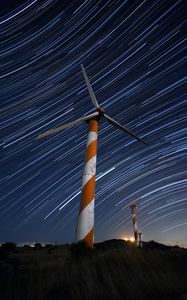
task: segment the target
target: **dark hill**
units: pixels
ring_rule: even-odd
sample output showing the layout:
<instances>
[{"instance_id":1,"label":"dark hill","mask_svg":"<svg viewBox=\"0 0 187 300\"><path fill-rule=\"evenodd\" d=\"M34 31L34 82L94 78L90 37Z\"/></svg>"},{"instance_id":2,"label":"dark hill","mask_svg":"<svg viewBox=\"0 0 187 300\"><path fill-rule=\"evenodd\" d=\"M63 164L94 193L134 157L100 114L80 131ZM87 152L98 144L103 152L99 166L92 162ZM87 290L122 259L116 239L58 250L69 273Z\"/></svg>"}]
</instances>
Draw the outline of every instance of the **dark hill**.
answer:
<instances>
[{"instance_id":1,"label":"dark hill","mask_svg":"<svg viewBox=\"0 0 187 300\"><path fill-rule=\"evenodd\" d=\"M105 250L110 248L114 248L119 249L126 248L130 246L130 243L126 242L125 240L117 239L113 239L111 240L107 240L103 242L93 244L96 249Z\"/></svg>"},{"instance_id":2,"label":"dark hill","mask_svg":"<svg viewBox=\"0 0 187 300\"><path fill-rule=\"evenodd\" d=\"M94 247L97 249L104 250L111 248L120 249L125 248L123 249L131 248L131 249L136 247L135 244L129 241L127 241L119 239L114 239L110 240L107 240L99 243L95 243ZM174 246L169 246L156 242L152 240L153 241L145 242L143 240L143 249L162 250L183 251L187 251L187 249L183 248L180 247L176 245Z\"/></svg>"}]
</instances>

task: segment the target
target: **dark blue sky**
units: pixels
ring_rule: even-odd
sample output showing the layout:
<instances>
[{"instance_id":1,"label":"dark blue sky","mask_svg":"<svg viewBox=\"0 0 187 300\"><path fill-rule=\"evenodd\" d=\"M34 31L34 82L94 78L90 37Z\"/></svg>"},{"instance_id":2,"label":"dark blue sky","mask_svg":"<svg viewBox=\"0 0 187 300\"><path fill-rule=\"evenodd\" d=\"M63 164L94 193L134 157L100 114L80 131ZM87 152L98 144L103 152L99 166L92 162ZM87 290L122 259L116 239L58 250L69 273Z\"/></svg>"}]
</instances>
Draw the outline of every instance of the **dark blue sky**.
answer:
<instances>
[{"instance_id":1,"label":"dark blue sky","mask_svg":"<svg viewBox=\"0 0 187 300\"><path fill-rule=\"evenodd\" d=\"M0 177L1 190L0 209L0 241L30 242L34 241L47 242L73 242L80 198L80 192L87 131L87 123L66 130L40 141L33 140L39 133L90 113L94 112L79 65L83 63L90 78L99 103L104 106L107 113L149 142L150 147L146 147L119 130L114 128L103 119L100 123L98 149L96 195L95 224L95 241L132 235L132 224L129 204L135 200L138 205L138 221L144 240L154 240L171 244L187 245L187 129L185 49L186 38L185 33L185 1L123 1L60 1L56 0L34 1L14 1L10 4L6 1L1 10L0 52L1 62L0 77L1 129L1 171Z\"/></svg>"}]
</instances>

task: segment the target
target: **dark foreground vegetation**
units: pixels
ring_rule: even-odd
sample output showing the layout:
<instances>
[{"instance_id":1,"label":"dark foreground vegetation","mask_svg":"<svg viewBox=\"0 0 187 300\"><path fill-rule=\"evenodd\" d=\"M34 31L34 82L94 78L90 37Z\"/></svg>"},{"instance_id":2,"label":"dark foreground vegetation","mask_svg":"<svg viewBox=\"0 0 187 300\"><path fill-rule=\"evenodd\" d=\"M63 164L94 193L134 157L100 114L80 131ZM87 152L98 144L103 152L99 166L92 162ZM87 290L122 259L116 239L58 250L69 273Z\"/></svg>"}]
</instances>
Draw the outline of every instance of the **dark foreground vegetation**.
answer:
<instances>
[{"instance_id":1,"label":"dark foreground vegetation","mask_svg":"<svg viewBox=\"0 0 187 300\"><path fill-rule=\"evenodd\" d=\"M17 300L48 300L62 299L67 300L71 299L82 300L103 300L134 299L159 300L164 299L187 300L187 250L174 247L167 247L154 242L144 243L144 249L138 249L124 241L116 240L97 244L94 250L88 249L83 243L61 246L47 245L43 248L38 242L33 249L29 246L19 247L12 243L6 243L0 247L0 300Z\"/></svg>"}]
</instances>

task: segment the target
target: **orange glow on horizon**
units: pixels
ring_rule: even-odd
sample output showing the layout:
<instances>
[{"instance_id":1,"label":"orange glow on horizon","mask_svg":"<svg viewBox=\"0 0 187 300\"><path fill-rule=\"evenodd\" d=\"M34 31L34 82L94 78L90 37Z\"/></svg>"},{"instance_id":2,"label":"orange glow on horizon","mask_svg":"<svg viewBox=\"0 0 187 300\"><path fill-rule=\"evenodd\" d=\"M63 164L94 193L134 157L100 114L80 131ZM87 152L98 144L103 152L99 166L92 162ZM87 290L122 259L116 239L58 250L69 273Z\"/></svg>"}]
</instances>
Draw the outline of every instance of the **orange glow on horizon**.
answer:
<instances>
[{"instance_id":1,"label":"orange glow on horizon","mask_svg":"<svg viewBox=\"0 0 187 300\"><path fill-rule=\"evenodd\" d=\"M122 238L126 241L129 241L133 243L135 242L135 241L134 237L130 236L132 237L126 237Z\"/></svg>"}]
</instances>

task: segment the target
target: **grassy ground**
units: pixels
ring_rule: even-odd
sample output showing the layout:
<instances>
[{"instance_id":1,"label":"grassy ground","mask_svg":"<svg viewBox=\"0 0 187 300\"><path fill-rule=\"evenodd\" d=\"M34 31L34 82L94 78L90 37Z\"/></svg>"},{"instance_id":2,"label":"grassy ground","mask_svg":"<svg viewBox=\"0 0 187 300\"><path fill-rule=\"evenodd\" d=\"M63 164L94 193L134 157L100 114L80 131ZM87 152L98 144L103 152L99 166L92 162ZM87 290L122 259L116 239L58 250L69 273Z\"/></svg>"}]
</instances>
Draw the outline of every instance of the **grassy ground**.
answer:
<instances>
[{"instance_id":1,"label":"grassy ground","mask_svg":"<svg viewBox=\"0 0 187 300\"><path fill-rule=\"evenodd\" d=\"M0 299L13 300L44 300L62 299L91 300L111 300L126 299L167 300L183 300L187 299L187 251L183 251L167 249L137 249L132 247L128 248L115 249L111 247L104 249L97 249L90 251L78 249L73 245L70 250L68 246L63 246L40 248L36 249L32 248L16 248L15 252L1 253L0 258Z\"/></svg>"}]
</instances>

